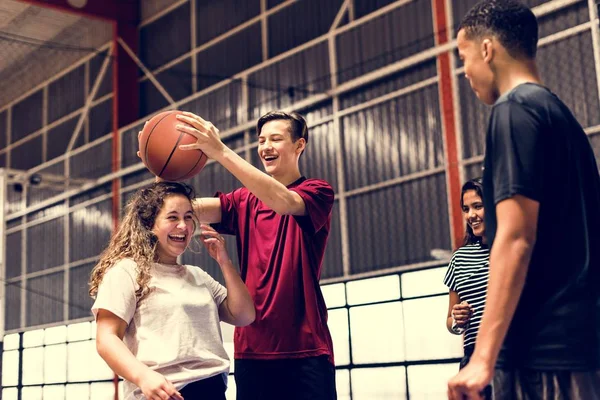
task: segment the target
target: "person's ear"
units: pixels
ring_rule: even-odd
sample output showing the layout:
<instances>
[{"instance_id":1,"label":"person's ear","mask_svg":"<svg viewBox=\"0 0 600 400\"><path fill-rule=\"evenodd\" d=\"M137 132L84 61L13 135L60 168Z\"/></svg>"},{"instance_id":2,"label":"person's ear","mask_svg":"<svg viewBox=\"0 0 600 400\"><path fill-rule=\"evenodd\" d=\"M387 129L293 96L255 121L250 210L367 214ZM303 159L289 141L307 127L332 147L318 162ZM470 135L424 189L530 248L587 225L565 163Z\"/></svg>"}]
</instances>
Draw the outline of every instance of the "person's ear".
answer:
<instances>
[{"instance_id":1,"label":"person's ear","mask_svg":"<svg viewBox=\"0 0 600 400\"><path fill-rule=\"evenodd\" d=\"M486 38L482 40L481 45L481 55L484 62L489 63L492 61L494 54L494 49L493 42L490 38Z\"/></svg>"},{"instance_id":2,"label":"person's ear","mask_svg":"<svg viewBox=\"0 0 600 400\"><path fill-rule=\"evenodd\" d=\"M297 154L301 154L304 150L306 146L306 140L303 138L301 138L297 140L295 144L296 144L296 152Z\"/></svg>"}]
</instances>

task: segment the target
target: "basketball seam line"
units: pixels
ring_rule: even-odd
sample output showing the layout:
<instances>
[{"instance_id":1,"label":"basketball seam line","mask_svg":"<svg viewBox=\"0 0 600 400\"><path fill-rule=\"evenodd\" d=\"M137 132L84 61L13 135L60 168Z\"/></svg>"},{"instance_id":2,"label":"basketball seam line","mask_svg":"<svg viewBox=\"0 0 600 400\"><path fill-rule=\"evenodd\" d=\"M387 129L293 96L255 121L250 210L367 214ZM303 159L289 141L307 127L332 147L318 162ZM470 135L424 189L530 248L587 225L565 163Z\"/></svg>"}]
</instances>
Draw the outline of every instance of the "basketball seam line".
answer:
<instances>
[{"instance_id":1,"label":"basketball seam line","mask_svg":"<svg viewBox=\"0 0 600 400\"><path fill-rule=\"evenodd\" d=\"M175 144L160 173L159 176L160 178L163 173L174 153L177 149L182 138L186 133L182 132L181 131L180 135Z\"/></svg>"},{"instance_id":2,"label":"basketball seam line","mask_svg":"<svg viewBox=\"0 0 600 400\"><path fill-rule=\"evenodd\" d=\"M182 176L185 176L195 169L196 167L205 156L206 158L206 156L203 152L202 154L198 159L197 161L191 169L186 172L187 173ZM179 180L183 178L181 178L176 179Z\"/></svg>"},{"instance_id":3,"label":"basketball seam line","mask_svg":"<svg viewBox=\"0 0 600 400\"><path fill-rule=\"evenodd\" d=\"M148 161L148 147L150 142L150 138L156 128L160 123L161 122L172 113L176 111L172 111L170 112L169 112L156 123L150 132L147 139L146 138L146 143L144 151L145 160ZM164 166L163 169L164 171Z\"/></svg>"}]
</instances>

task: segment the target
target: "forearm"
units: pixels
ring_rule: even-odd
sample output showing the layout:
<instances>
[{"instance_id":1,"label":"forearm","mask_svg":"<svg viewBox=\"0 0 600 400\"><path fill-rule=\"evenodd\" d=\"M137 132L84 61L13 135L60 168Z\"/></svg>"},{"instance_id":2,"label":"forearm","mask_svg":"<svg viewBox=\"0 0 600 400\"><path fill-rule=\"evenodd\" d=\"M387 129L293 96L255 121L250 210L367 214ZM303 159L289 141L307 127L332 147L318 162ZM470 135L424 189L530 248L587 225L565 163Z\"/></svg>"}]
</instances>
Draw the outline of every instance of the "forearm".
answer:
<instances>
[{"instance_id":1,"label":"forearm","mask_svg":"<svg viewBox=\"0 0 600 400\"><path fill-rule=\"evenodd\" d=\"M241 279L240 276L230 260L220 263L220 265L224 278L227 291L227 303L226 305L233 319L234 325L240 326L244 326L253 322L255 318L255 310L253 302L245 284Z\"/></svg>"},{"instance_id":2,"label":"forearm","mask_svg":"<svg viewBox=\"0 0 600 400\"><path fill-rule=\"evenodd\" d=\"M221 206L219 198L212 198L209 197L205 198L198 198L194 199L193 204L194 213L198 219L202 223L216 223L220 222L222 217L221 210Z\"/></svg>"},{"instance_id":3,"label":"forearm","mask_svg":"<svg viewBox=\"0 0 600 400\"><path fill-rule=\"evenodd\" d=\"M104 337L98 337L96 340L97 350L99 354L114 372L125 379L139 386L139 380L141 375L149 369L149 367L137 360L121 339L115 335L107 335Z\"/></svg>"},{"instance_id":4,"label":"forearm","mask_svg":"<svg viewBox=\"0 0 600 400\"><path fill-rule=\"evenodd\" d=\"M215 159L218 162L231 173L252 193L270 208L279 214L293 214L296 203L292 193L286 186L269 176L250 164L231 149L224 147L223 151L218 154Z\"/></svg>"},{"instance_id":5,"label":"forearm","mask_svg":"<svg viewBox=\"0 0 600 400\"><path fill-rule=\"evenodd\" d=\"M490 256L490 275L485 308L477 338L476 352L473 356L481 359L493 366L496 362L501 347L513 317L523 289L531 255L533 244L522 238L497 237Z\"/></svg>"}]
</instances>

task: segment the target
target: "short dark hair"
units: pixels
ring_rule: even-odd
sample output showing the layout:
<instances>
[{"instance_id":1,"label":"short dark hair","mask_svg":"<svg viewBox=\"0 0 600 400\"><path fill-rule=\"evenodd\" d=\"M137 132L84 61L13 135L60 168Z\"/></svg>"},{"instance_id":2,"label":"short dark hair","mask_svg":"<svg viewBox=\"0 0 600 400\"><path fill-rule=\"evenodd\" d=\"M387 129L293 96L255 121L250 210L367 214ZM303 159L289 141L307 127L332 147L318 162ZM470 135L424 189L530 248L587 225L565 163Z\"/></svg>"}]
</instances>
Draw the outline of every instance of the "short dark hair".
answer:
<instances>
[{"instance_id":1,"label":"short dark hair","mask_svg":"<svg viewBox=\"0 0 600 400\"><path fill-rule=\"evenodd\" d=\"M460 202L461 210L464 206L464 194L470 190L474 190L477 194L483 201L483 189L482 178L478 177L468 181L462 186ZM479 242L483 239L475 236L473 231L469 224L466 224L466 228L463 246Z\"/></svg>"},{"instance_id":2,"label":"short dark hair","mask_svg":"<svg viewBox=\"0 0 600 400\"><path fill-rule=\"evenodd\" d=\"M468 39L478 38L486 34L490 34L496 37L512 57L524 56L530 59L534 59L536 55L538 36L538 26L536 17L530 9L518 1L514 0L485 0L479 2L468 11L459 26L457 32L463 28Z\"/></svg>"},{"instance_id":3,"label":"short dark hair","mask_svg":"<svg viewBox=\"0 0 600 400\"><path fill-rule=\"evenodd\" d=\"M290 132L293 143L302 137L308 143L308 129L306 121L301 115L295 112L274 111L270 111L259 118L257 125L257 135L260 135L262 128L267 122L275 120L286 120L290 122Z\"/></svg>"}]
</instances>

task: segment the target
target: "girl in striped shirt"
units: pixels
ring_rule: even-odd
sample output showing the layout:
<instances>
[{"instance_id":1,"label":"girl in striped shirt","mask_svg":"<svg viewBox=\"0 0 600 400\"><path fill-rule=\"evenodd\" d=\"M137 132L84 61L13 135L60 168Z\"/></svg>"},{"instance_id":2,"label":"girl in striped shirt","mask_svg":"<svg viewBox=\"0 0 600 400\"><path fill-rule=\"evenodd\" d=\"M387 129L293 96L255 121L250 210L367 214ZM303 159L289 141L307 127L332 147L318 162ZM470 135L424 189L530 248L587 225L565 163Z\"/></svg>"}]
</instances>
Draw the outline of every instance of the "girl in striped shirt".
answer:
<instances>
[{"instance_id":1,"label":"girl in striped shirt","mask_svg":"<svg viewBox=\"0 0 600 400\"><path fill-rule=\"evenodd\" d=\"M489 250L486 239L485 233L482 180L477 178L464 183L461 193L461 205L466 222L466 230L464 244L453 254L443 283L449 287L449 305L446 326L451 333L464 336L464 356L460 364L461 369L467 364L474 349L476 336L484 309L489 273Z\"/></svg>"}]
</instances>

